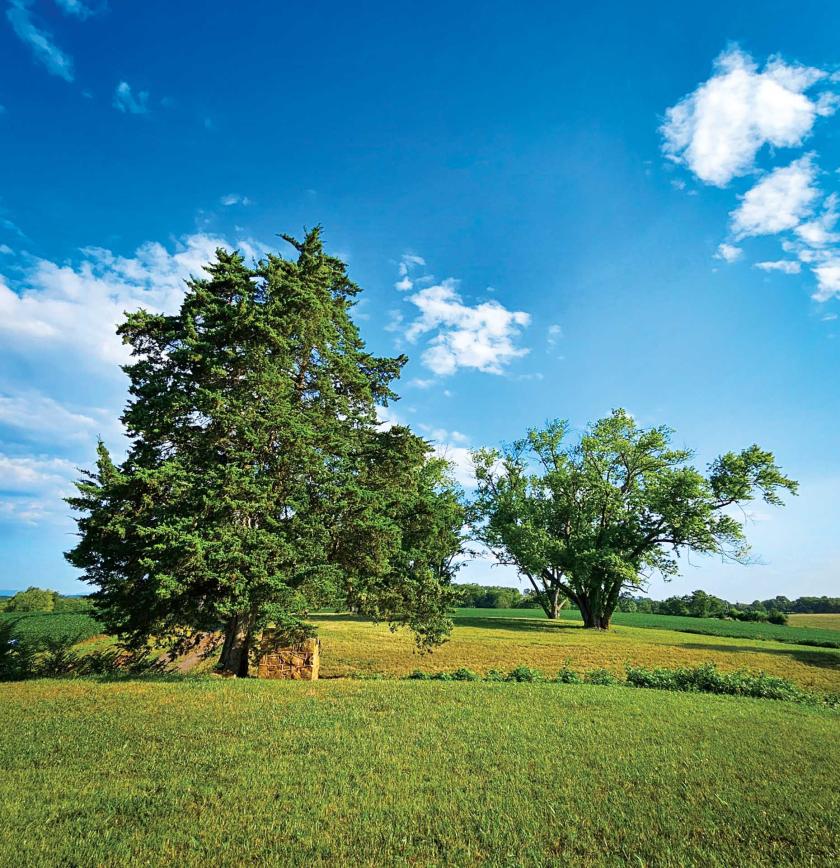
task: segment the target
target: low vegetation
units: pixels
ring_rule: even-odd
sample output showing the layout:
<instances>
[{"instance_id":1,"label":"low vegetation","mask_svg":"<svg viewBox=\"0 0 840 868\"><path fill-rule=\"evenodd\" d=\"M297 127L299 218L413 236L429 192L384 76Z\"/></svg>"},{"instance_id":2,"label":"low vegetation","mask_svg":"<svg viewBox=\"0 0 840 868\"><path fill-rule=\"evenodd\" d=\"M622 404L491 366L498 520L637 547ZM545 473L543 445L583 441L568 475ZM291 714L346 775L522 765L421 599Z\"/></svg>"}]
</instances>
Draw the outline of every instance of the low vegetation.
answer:
<instances>
[{"instance_id":1,"label":"low vegetation","mask_svg":"<svg viewBox=\"0 0 840 868\"><path fill-rule=\"evenodd\" d=\"M555 864L756 865L833 864L840 850L840 795L835 784L840 755L836 712L792 704L684 693L582 685L330 681L285 684L193 678L171 683L152 680L110 683L41 681L0 685L0 810L4 819L0 864L19 864L22 852L32 864L359 864L429 864Z\"/></svg>"}]
</instances>

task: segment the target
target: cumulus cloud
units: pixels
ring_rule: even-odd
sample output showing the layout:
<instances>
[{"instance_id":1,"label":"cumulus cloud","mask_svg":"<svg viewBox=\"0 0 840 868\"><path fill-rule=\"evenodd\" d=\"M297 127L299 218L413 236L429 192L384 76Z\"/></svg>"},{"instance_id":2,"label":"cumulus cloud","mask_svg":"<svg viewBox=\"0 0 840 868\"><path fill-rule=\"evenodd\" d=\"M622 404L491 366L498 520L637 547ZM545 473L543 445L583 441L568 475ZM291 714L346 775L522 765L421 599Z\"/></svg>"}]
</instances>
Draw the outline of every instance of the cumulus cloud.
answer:
<instances>
[{"instance_id":1,"label":"cumulus cloud","mask_svg":"<svg viewBox=\"0 0 840 868\"><path fill-rule=\"evenodd\" d=\"M821 194L816 184L816 170L811 157L807 155L793 162L787 167L775 169L763 178L744 195L738 208L731 212L731 225L736 238L780 233L797 227L804 217L809 216Z\"/></svg>"},{"instance_id":2,"label":"cumulus cloud","mask_svg":"<svg viewBox=\"0 0 840 868\"><path fill-rule=\"evenodd\" d=\"M767 144L776 148L799 146L811 132L817 117L831 114L835 109L835 98L829 92L813 98L805 93L828 77L824 70L784 62L780 57L771 58L761 70L749 54L736 47L725 51L715 60L713 76L667 111L661 130L664 139L663 150L668 158L687 167L702 181L720 187L726 186L734 177L748 173L753 169L757 153Z\"/></svg>"},{"instance_id":3,"label":"cumulus cloud","mask_svg":"<svg viewBox=\"0 0 840 868\"><path fill-rule=\"evenodd\" d=\"M801 272L801 267L800 263L794 260L778 260L774 261L762 261L755 264L756 268L766 271L777 271L788 274L797 274Z\"/></svg>"},{"instance_id":4,"label":"cumulus cloud","mask_svg":"<svg viewBox=\"0 0 840 868\"><path fill-rule=\"evenodd\" d=\"M816 301L821 302L827 301L832 298L840 298L840 255L834 255L814 267L813 271L817 279L817 289L813 296Z\"/></svg>"},{"instance_id":5,"label":"cumulus cloud","mask_svg":"<svg viewBox=\"0 0 840 868\"><path fill-rule=\"evenodd\" d=\"M740 258L743 252L741 248L724 242L719 245L715 254L715 258L720 259L730 264Z\"/></svg>"},{"instance_id":6,"label":"cumulus cloud","mask_svg":"<svg viewBox=\"0 0 840 868\"><path fill-rule=\"evenodd\" d=\"M563 328L558 324L551 324L547 330L547 341L549 348L554 348L563 337Z\"/></svg>"},{"instance_id":7,"label":"cumulus cloud","mask_svg":"<svg viewBox=\"0 0 840 868\"><path fill-rule=\"evenodd\" d=\"M43 64L50 73L70 82L74 81L74 67L72 58L59 48L54 42L51 34L38 26L33 19L32 10L33 0L10 0L7 17L17 37L29 46L36 60Z\"/></svg>"},{"instance_id":8,"label":"cumulus cloud","mask_svg":"<svg viewBox=\"0 0 840 868\"><path fill-rule=\"evenodd\" d=\"M530 315L522 311L511 311L495 300L471 306L466 304L457 291L457 281L450 278L439 284L427 287L410 296L408 300L419 309L420 315L409 326L404 334L411 342L428 335L428 344L421 357L424 364L437 375L450 375L462 368L472 368L486 373L501 374L506 366L515 359L527 354L529 349L518 347L516 343L522 328L530 324Z\"/></svg>"},{"instance_id":9,"label":"cumulus cloud","mask_svg":"<svg viewBox=\"0 0 840 868\"><path fill-rule=\"evenodd\" d=\"M135 114L146 114L149 110L148 102L150 94L146 91L140 91L135 95L132 91L131 86L126 82L122 80L116 87L112 103L113 107L124 113Z\"/></svg>"}]
</instances>

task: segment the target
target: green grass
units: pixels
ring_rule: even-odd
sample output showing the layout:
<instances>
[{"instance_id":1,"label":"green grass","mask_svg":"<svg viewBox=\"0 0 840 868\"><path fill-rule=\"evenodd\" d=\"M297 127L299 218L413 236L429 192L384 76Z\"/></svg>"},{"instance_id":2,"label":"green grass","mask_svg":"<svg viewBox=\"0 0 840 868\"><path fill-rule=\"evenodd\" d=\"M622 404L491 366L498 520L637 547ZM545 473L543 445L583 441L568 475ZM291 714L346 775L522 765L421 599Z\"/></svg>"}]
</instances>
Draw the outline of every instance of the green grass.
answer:
<instances>
[{"instance_id":1,"label":"green grass","mask_svg":"<svg viewBox=\"0 0 840 868\"><path fill-rule=\"evenodd\" d=\"M385 681L286 683L195 678L169 683L151 680L112 683L44 681L0 685L0 816L0 864L74 865L341 864L574 864L731 865L835 864L840 856L840 794L835 783L840 754L837 713L784 703L593 686Z\"/></svg>"},{"instance_id":2,"label":"green grass","mask_svg":"<svg viewBox=\"0 0 840 868\"><path fill-rule=\"evenodd\" d=\"M681 616L615 612L612 623L619 625L671 630L696 634L783 642L821 647L840 648L840 630L835 622L827 623L824 628L815 626L777 625L768 623L731 621L714 618L698 618ZM485 617L492 618L531 618L546 619L543 610L463 608L456 610L456 619ZM581 622L580 614L575 610L563 610L560 615L563 620Z\"/></svg>"},{"instance_id":3,"label":"green grass","mask_svg":"<svg viewBox=\"0 0 840 868\"><path fill-rule=\"evenodd\" d=\"M83 612L22 613L0 613L0 625L13 622L12 634L17 637L38 642L48 639L72 639L77 637L81 641L102 633L102 627L90 614Z\"/></svg>"}]
</instances>

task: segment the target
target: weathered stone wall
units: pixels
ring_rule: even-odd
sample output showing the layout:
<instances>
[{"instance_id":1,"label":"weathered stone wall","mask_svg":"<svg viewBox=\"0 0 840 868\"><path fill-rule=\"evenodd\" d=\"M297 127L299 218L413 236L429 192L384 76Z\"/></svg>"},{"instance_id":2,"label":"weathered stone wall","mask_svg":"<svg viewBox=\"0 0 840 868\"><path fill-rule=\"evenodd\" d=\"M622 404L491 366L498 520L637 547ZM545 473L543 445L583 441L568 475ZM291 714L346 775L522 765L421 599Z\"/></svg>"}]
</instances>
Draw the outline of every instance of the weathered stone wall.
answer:
<instances>
[{"instance_id":1,"label":"weathered stone wall","mask_svg":"<svg viewBox=\"0 0 840 868\"><path fill-rule=\"evenodd\" d=\"M314 680L318 678L320 665L320 640L312 638L293 646L282 646L282 640L275 637L271 631L265 631L262 638L257 667L257 674L259 678L277 679Z\"/></svg>"}]
</instances>

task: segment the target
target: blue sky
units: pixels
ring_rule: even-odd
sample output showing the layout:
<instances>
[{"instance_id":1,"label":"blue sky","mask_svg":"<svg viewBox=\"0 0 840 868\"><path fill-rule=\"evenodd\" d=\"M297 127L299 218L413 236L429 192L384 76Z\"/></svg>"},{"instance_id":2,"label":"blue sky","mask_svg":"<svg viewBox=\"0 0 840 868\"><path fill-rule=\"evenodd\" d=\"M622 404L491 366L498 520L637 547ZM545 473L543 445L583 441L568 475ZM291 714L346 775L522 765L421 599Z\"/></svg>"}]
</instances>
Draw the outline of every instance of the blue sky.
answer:
<instances>
[{"instance_id":1,"label":"blue sky","mask_svg":"<svg viewBox=\"0 0 840 868\"><path fill-rule=\"evenodd\" d=\"M61 500L78 465L90 465L97 433L119 450L117 416L125 395L113 325L125 308L176 308L185 274L197 272L216 244L237 245L251 256L281 244L276 234L322 223L329 249L343 256L366 293L357 311L363 334L377 352L406 351L411 359L391 414L433 439L467 477L467 450L508 441L550 417L565 417L578 427L622 405L644 424L670 424L703 465L720 452L760 442L801 485L801 493L785 510L755 507L748 531L760 563L744 568L693 558L676 580L650 588L657 597L701 587L732 599L840 592L840 388L840 247L833 194L840 191L840 7L823 2L734 4L602 3L592 10L551 3L214 4L80 0L6 0L0 29L0 588L46 585L69 591L83 590L61 555L72 543L73 525ZM478 561L461 574L464 579L514 584L516 577Z\"/></svg>"}]
</instances>

